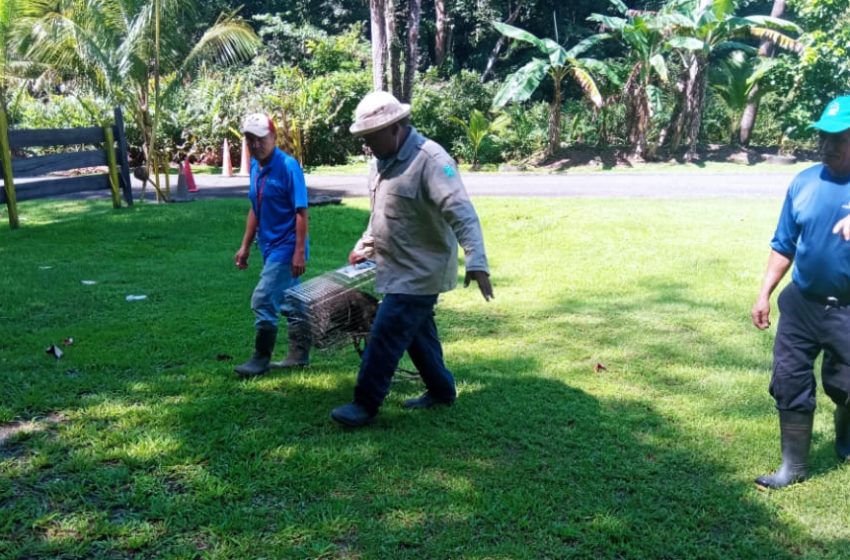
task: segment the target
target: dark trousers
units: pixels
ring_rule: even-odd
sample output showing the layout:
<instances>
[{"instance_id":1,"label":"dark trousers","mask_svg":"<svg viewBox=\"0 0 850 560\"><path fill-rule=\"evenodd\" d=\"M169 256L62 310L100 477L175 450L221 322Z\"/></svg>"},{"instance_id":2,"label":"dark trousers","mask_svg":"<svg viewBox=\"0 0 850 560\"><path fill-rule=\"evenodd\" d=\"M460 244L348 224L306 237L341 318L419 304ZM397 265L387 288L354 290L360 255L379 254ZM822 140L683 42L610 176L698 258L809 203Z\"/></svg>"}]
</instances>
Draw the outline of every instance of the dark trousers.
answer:
<instances>
[{"instance_id":1,"label":"dark trousers","mask_svg":"<svg viewBox=\"0 0 850 560\"><path fill-rule=\"evenodd\" d=\"M778 303L780 315L774 347L774 361L770 392L776 402L777 409L785 411L811 412L815 410L816 381L814 373L814 363L819 353L823 352L821 375L825 392L837 405L844 406L850 404L850 306L827 308L823 302L806 298L795 284L791 283L779 294Z\"/></svg>"},{"instance_id":2,"label":"dark trousers","mask_svg":"<svg viewBox=\"0 0 850 560\"><path fill-rule=\"evenodd\" d=\"M451 372L445 367L442 349L434 320L434 309L438 295L423 296L398 294L388 294L381 302L371 328L369 340L363 355L354 393L354 401L375 414L389 392L391 380L403 355L406 350L424 382L427 390L436 398L442 400L453 400L456 395L455 383Z\"/></svg>"}]
</instances>

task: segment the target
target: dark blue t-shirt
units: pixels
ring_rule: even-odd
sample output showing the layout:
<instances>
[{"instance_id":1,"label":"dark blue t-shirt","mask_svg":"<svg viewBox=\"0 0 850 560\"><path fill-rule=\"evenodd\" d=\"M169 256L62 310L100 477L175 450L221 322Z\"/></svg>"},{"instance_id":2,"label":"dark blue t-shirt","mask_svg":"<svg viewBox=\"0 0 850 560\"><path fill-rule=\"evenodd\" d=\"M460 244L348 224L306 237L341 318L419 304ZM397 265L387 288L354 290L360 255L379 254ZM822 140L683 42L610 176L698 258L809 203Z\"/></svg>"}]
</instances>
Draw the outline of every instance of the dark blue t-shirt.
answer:
<instances>
[{"instance_id":1,"label":"dark blue t-shirt","mask_svg":"<svg viewBox=\"0 0 850 560\"><path fill-rule=\"evenodd\" d=\"M303 173L297 161L276 147L271 160L264 168L252 157L251 165L249 199L259 222L257 240L265 262L291 262L296 242L296 210L308 206L307 191ZM305 239L305 258L309 256L309 243Z\"/></svg>"},{"instance_id":2,"label":"dark blue t-shirt","mask_svg":"<svg viewBox=\"0 0 850 560\"><path fill-rule=\"evenodd\" d=\"M792 278L803 293L818 297L834 296L845 299L850 298L850 243L832 232L834 225L850 213L850 178L835 179L822 163L805 170L798 174L790 185L771 246L776 251L794 260Z\"/></svg>"}]
</instances>

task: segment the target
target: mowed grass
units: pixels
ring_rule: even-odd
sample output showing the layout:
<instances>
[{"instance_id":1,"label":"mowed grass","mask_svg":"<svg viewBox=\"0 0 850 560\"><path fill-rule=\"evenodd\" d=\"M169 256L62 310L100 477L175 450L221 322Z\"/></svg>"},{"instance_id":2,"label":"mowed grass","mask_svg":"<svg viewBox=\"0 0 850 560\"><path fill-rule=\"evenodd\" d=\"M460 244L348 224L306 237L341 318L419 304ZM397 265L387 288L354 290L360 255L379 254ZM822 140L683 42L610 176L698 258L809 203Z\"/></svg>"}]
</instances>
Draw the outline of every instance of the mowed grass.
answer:
<instances>
[{"instance_id":1,"label":"mowed grass","mask_svg":"<svg viewBox=\"0 0 850 560\"><path fill-rule=\"evenodd\" d=\"M374 426L353 432L330 422L329 409L350 400L359 358L351 348L316 354L309 370L238 381L231 368L250 354L253 328L249 300L259 269L256 253L249 271L236 271L231 262L244 228L245 201L221 200L113 211L107 201L23 203L21 229L0 232L0 558L420 558L424 559L653 558L846 558L850 538L850 468L836 464L830 403L821 393L811 460L812 480L780 492L758 492L751 479L779 464L778 426L768 385L773 333L754 330L748 312L760 284L781 200L476 199L484 227L497 299L486 304L476 289L459 289L442 297L436 313L448 363L458 379L460 398L452 409L405 411L400 402L422 391L419 381L399 378ZM368 218L365 199L311 210L312 276L341 265ZM53 343L66 353L58 360L44 352ZM147 295L143 301L126 301L126 295Z\"/></svg>"}]
</instances>

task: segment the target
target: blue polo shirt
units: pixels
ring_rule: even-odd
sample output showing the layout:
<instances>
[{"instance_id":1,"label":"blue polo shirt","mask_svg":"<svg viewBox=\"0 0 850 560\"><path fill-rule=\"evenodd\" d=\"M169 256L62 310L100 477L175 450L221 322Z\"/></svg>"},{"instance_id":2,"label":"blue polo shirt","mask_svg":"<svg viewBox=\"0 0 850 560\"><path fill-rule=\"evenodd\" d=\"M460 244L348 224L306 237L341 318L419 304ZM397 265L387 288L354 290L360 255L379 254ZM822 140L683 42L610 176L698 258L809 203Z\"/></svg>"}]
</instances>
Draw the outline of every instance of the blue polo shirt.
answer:
<instances>
[{"instance_id":1,"label":"blue polo shirt","mask_svg":"<svg viewBox=\"0 0 850 560\"><path fill-rule=\"evenodd\" d=\"M834 225L850 213L850 178L834 178L823 164L818 164L799 173L789 187L771 246L776 251L795 261L791 278L803 293L816 297L834 296L843 299L850 299L850 243L832 232Z\"/></svg>"},{"instance_id":2,"label":"blue polo shirt","mask_svg":"<svg viewBox=\"0 0 850 560\"><path fill-rule=\"evenodd\" d=\"M257 241L265 262L291 262L296 242L296 210L308 207L307 191L302 169L296 160L276 147L270 161L264 168L252 157L251 164L249 198L258 221ZM309 257L309 243L305 239L305 257Z\"/></svg>"}]
</instances>

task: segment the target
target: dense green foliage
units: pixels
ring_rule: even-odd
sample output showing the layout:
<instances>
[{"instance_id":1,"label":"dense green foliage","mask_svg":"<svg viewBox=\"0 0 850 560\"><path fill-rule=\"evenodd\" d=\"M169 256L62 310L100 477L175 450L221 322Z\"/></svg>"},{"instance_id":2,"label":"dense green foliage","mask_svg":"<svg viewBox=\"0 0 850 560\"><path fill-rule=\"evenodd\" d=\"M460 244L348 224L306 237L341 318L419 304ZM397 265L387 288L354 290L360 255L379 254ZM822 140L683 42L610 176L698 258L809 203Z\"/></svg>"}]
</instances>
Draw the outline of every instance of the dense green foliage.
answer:
<instances>
[{"instance_id":1,"label":"dense green foliage","mask_svg":"<svg viewBox=\"0 0 850 560\"><path fill-rule=\"evenodd\" d=\"M447 0L448 52L445 62L435 66L436 1L422 1L418 73L413 92L414 124L466 162L476 154L482 162L522 161L580 144L620 147L647 158L675 155L682 149L696 150L700 143L735 143L745 105L762 102L750 143L784 149L813 146L813 133L806 127L830 98L850 88L850 64L847 57L849 0L789 0L782 21L768 18L773 1L714 1L704 13L698 0L599 1L559 2L552 0ZM347 134L357 100L372 87L368 3L319 0L233 2L218 0L179 25L169 20L162 60L163 99L156 108L150 91L139 89L150 77L150 47L142 31L120 35L121 26L109 24L93 46L110 55L98 58L93 50L77 49L70 58L57 44L49 49L34 40L37 30L2 24L7 90L5 98L14 126L61 125L62 110L44 107L49 103L68 104L61 96L77 98L94 115L108 115L111 103L131 100L130 140L139 147L146 143L151 114L160 118L155 141L173 161L186 156L213 164L220 162L222 141L228 139L238 159L238 123L248 109L270 112L284 132L280 144L307 165L342 163L361 154L359 144ZM252 59L240 63L237 56L184 58L193 41L208 37L203 30L217 22L249 22L262 42ZM474 109L482 112L489 122L511 120L477 147L458 122L469 122ZM84 22L88 31L100 20L82 17L97 2L59 4L58 8L71 21ZM535 37L531 45L504 37L493 23L508 21L524 37ZM33 21L37 1L16 0L10 4ZM765 38L780 46L770 59L755 53ZM407 0L395 1L399 21L406 16ZM127 14L142 27L138 1ZM79 113L71 110L66 125L79 122ZM542 79L546 68L555 79ZM230 16L217 21L219 10ZM190 61L191 73L180 71Z\"/></svg>"}]
</instances>

